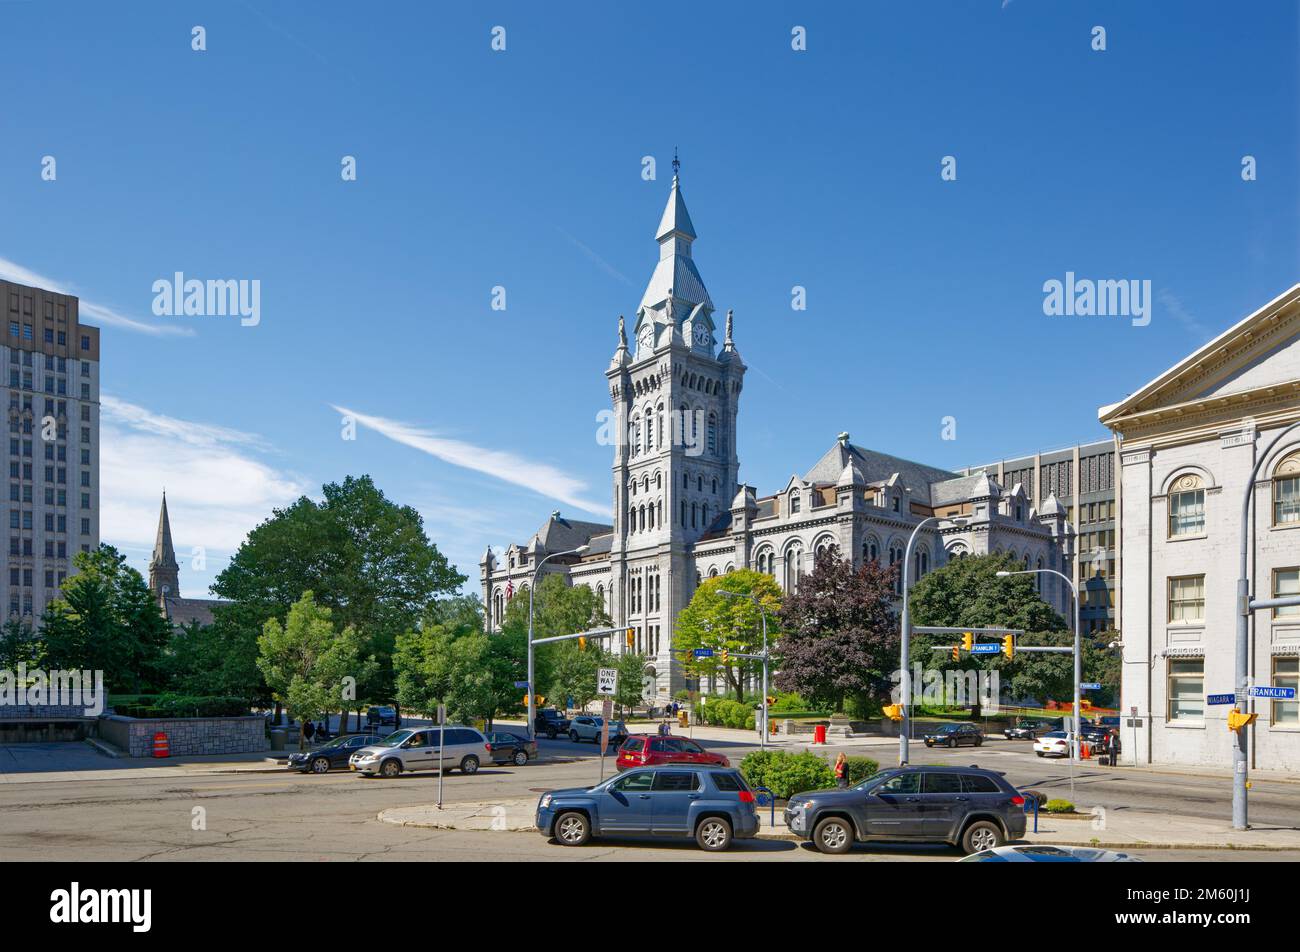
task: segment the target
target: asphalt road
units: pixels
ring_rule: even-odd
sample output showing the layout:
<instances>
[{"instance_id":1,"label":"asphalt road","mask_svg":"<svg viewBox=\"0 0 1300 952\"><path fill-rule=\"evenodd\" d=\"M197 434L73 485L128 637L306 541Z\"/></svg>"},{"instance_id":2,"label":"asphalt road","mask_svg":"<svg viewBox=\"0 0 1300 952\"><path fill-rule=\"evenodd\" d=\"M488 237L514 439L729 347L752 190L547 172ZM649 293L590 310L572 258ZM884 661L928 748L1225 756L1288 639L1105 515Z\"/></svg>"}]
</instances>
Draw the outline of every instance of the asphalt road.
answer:
<instances>
[{"instance_id":1,"label":"asphalt road","mask_svg":"<svg viewBox=\"0 0 1300 952\"><path fill-rule=\"evenodd\" d=\"M300 861L419 860L619 860L718 861L688 844L617 842L572 849L550 844L534 833L442 831L394 826L377 821L377 812L392 806L429 804L436 799L437 774L411 774L392 780L364 779L342 771L319 777L287 772L157 777L144 766L129 777L0 784L0 861L43 860L296 860ZM575 759L513 767L484 768L471 778L452 773L443 780L446 803L527 797L549 788L594 782L598 773L594 747L542 741L543 752ZM1121 771L1090 771L1075 783L1080 805L1104 804L1113 809L1207 810L1206 815L1221 816L1228 792L1223 781L1128 775ZM960 854L944 846L860 847L848 857L825 857L793 841L741 843L728 857L763 861L868 862L891 861L951 862ZM926 762L976 763L1005 770L1015 783L1055 792L1068 787L1067 766L1043 762L1013 747L998 751L991 746L975 751L924 751ZM1298 861L1298 853L1140 850L1147 861ZM1294 804L1296 786L1277 783L1278 791L1255 789L1253 809L1282 813L1284 796ZM736 758L748 745L709 744ZM1285 812L1295 822L1294 805Z\"/></svg>"}]
</instances>

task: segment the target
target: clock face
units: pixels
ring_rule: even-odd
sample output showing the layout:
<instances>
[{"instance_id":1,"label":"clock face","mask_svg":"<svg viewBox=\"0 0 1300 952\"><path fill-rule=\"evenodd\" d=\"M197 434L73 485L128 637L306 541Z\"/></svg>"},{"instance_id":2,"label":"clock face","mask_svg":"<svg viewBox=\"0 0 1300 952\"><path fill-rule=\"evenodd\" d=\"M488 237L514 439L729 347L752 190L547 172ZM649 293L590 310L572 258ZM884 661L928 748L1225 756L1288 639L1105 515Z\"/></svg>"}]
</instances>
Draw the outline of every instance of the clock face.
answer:
<instances>
[{"instance_id":1,"label":"clock face","mask_svg":"<svg viewBox=\"0 0 1300 952\"><path fill-rule=\"evenodd\" d=\"M711 336L709 329L704 325L697 325L694 330L694 340L697 344L704 345L710 344Z\"/></svg>"},{"instance_id":2,"label":"clock face","mask_svg":"<svg viewBox=\"0 0 1300 952\"><path fill-rule=\"evenodd\" d=\"M651 327L647 326L642 329L638 339L641 347L646 348L651 348L654 334Z\"/></svg>"}]
</instances>

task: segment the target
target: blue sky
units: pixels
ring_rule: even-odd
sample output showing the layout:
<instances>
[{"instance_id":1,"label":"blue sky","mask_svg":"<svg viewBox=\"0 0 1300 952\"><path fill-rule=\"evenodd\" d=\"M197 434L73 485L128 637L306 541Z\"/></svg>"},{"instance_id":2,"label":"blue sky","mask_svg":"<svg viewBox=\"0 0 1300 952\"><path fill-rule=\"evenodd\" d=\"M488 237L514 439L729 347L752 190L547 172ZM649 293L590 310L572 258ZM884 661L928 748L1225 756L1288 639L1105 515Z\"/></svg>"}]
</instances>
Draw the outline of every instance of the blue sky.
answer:
<instances>
[{"instance_id":1,"label":"blue sky","mask_svg":"<svg viewBox=\"0 0 1300 952\"><path fill-rule=\"evenodd\" d=\"M1095 415L1297 280L1300 153L1297 13L1294 3L1045 3L1038 0L895 4L271 3L0 3L0 90L0 274L35 277L82 296L84 320L103 326L103 535L145 568L162 487L167 484L185 594L200 595L245 532L274 507L350 473L369 472L392 498L419 508L434 539L475 583L483 547L527 539L553 507L584 519L609 501L611 449L595 439L619 313L632 317L657 256L654 236L678 146L698 265L718 309L735 309L737 344L750 369L740 411L741 477L766 493L813 463L844 429L860 444L950 468L1106 436ZM1121 318L1045 317L1042 283L1066 275L1151 280L1155 302L1149 327ZM261 281L261 323L251 328L230 317L155 318L152 283L174 274ZM339 406L365 415L354 442L341 439ZM340 180L341 156L356 156L358 181ZM957 158L957 181L940 181L942 156ZM1242 156L1256 156L1258 180L1241 181ZM790 309L792 286L807 288L807 310ZM193 25L206 27L207 51L191 50ZM807 51L791 50L792 27L806 27ZM493 286L506 287L506 311L490 309ZM1094 25L1106 27L1106 51L1090 49ZM40 178L43 156L56 157L57 180ZM641 179L645 155L657 158L657 181ZM957 418L957 440L941 439L943 417ZM505 52L489 48L496 25L506 28ZM188 559L194 545L208 555L200 571Z\"/></svg>"}]
</instances>

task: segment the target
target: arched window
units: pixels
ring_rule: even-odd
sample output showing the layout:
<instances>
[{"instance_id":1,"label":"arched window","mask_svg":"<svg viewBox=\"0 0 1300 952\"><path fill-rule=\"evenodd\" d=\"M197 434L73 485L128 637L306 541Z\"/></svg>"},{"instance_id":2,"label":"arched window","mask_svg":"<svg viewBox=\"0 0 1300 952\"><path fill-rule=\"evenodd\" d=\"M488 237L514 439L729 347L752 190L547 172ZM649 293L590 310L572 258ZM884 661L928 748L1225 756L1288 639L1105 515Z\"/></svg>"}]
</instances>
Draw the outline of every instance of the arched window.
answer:
<instances>
[{"instance_id":1,"label":"arched window","mask_svg":"<svg viewBox=\"0 0 1300 952\"><path fill-rule=\"evenodd\" d=\"M636 531L636 527L637 511L635 505L629 508L629 532L633 532Z\"/></svg>"},{"instance_id":2,"label":"arched window","mask_svg":"<svg viewBox=\"0 0 1300 952\"><path fill-rule=\"evenodd\" d=\"M756 567L757 571L770 575L774 575L774 551L770 548L759 549L759 551L756 556Z\"/></svg>"},{"instance_id":3,"label":"arched window","mask_svg":"<svg viewBox=\"0 0 1300 952\"><path fill-rule=\"evenodd\" d=\"M702 492L702 487L703 483L702 476L697 476L697 492Z\"/></svg>"},{"instance_id":4,"label":"arched window","mask_svg":"<svg viewBox=\"0 0 1300 952\"><path fill-rule=\"evenodd\" d=\"M791 493L790 498L790 513L795 514L801 512L801 496L797 490Z\"/></svg>"},{"instance_id":5,"label":"arched window","mask_svg":"<svg viewBox=\"0 0 1300 952\"><path fill-rule=\"evenodd\" d=\"M905 558L905 550L901 543L891 541L888 552L889 565L892 567L897 566L897 573L893 585L895 595L901 596L903 589L903 568L902 564Z\"/></svg>"},{"instance_id":6,"label":"arched window","mask_svg":"<svg viewBox=\"0 0 1300 952\"><path fill-rule=\"evenodd\" d=\"M715 455L717 450L717 415L711 412L708 417L707 430L707 450L710 455Z\"/></svg>"},{"instance_id":7,"label":"arched window","mask_svg":"<svg viewBox=\"0 0 1300 952\"><path fill-rule=\"evenodd\" d=\"M1178 477L1173 483L1168 494L1168 533L1170 538L1203 535L1205 530L1205 490L1202 478L1198 475L1189 473Z\"/></svg>"},{"instance_id":8,"label":"arched window","mask_svg":"<svg viewBox=\"0 0 1300 952\"><path fill-rule=\"evenodd\" d=\"M716 566L711 566L709 572L709 577L712 578L717 577L719 573Z\"/></svg>"},{"instance_id":9,"label":"arched window","mask_svg":"<svg viewBox=\"0 0 1300 952\"><path fill-rule=\"evenodd\" d=\"M787 548L785 556L785 582L784 587L787 592L796 592L802 575L802 547L796 544Z\"/></svg>"},{"instance_id":10,"label":"arched window","mask_svg":"<svg viewBox=\"0 0 1300 952\"><path fill-rule=\"evenodd\" d=\"M712 494L715 495L717 494L717 480L715 477L712 481Z\"/></svg>"},{"instance_id":11,"label":"arched window","mask_svg":"<svg viewBox=\"0 0 1300 952\"><path fill-rule=\"evenodd\" d=\"M653 529L655 526L655 506L652 502L648 509L648 522L649 528Z\"/></svg>"},{"instance_id":12,"label":"arched window","mask_svg":"<svg viewBox=\"0 0 1300 952\"><path fill-rule=\"evenodd\" d=\"M646 407L645 414L646 446L647 451L655 449L655 430L652 411L650 407Z\"/></svg>"},{"instance_id":13,"label":"arched window","mask_svg":"<svg viewBox=\"0 0 1300 952\"><path fill-rule=\"evenodd\" d=\"M1300 523L1300 452L1296 452L1285 458L1274 470L1272 485L1273 505L1273 525L1284 525Z\"/></svg>"},{"instance_id":14,"label":"arched window","mask_svg":"<svg viewBox=\"0 0 1300 952\"><path fill-rule=\"evenodd\" d=\"M639 508L639 529L643 531L646 527L646 514L644 505Z\"/></svg>"},{"instance_id":15,"label":"arched window","mask_svg":"<svg viewBox=\"0 0 1300 952\"><path fill-rule=\"evenodd\" d=\"M879 543L874 537L870 537L863 541L862 554L864 564L870 562L879 562Z\"/></svg>"},{"instance_id":16,"label":"arched window","mask_svg":"<svg viewBox=\"0 0 1300 952\"><path fill-rule=\"evenodd\" d=\"M697 526L697 504L693 502L691 505L691 527L694 528Z\"/></svg>"}]
</instances>

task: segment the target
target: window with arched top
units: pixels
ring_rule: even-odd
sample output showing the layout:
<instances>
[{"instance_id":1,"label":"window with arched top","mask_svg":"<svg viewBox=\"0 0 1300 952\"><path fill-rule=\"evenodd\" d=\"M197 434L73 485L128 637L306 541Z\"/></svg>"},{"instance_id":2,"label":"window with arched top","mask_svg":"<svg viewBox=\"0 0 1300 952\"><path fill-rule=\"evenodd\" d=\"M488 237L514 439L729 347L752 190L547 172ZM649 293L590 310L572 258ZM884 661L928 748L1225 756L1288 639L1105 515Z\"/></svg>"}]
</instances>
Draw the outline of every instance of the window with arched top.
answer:
<instances>
[{"instance_id":1,"label":"window with arched top","mask_svg":"<svg viewBox=\"0 0 1300 952\"><path fill-rule=\"evenodd\" d=\"M1283 459L1274 470L1272 483L1273 497L1273 525L1287 525L1300 523L1300 452L1295 452Z\"/></svg>"},{"instance_id":2,"label":"window with arched top","mask_svg":"<svg viewBox=\"0 0 1300 952\"><path fill-rule=\"evenodd\" d=\"M784 588L786 592L796 592L802 575L802 549L800 545L796 544L791 546L786 550L785 557Z\"/></svg>"},{"instance_id":3,"label":"window with arched top","mask_svg":"<svg viewBox=\"0 0 1300 952\"><path fill-rule=\"evenodd\" d=\"M770 575L774 575L774 551L770 548L765 548L759 550L755 558L755 563L757 571Z\"/></svg>"},{"instance_id":4,"label":"window with arched top","mask_svg":"<svg viewBox=\"0 0 1300 952\"><path fill-rule=\"evenodd\" d=\"M717 449L717 417L715 413L710 413L708 417L707 428L707 452L711 455L716 455Z\"/></svg>"},{"instance_id":5,"label":"window with arched top","mask_svg":"<svg viewBox=\"0 0 1300 952\"><path fill-rule=\"evenodd\" d=\"M879 563L879 545L878 540L873 537L864 540L862 547L862 556L864 564L871 562Z\"/></svg>"},{"instance_id":6,"label":"window with arched top","mask_svg":"<svg viewBox=\"0 0 1300 952\"><path fill-rule=\"evenodd\" d=\"M1202 478L1193 472L1177 477L1171 485L1167 496L1168 502L1168 534L1170 538L1203 535L1205 530L1205 490Z\"/></svg>"},{"instance_id":7,"label":"window with arched top","mask_svg":"<svg viewBox=\"0 0 1300 952\"><path fill-rule=\"evenodd\" d=\"M645 411L644 418L646 437L646 447L647 451L653 450L655 446L655 430L652 409L648 406Z\"/></svg>"},{"instance_id":8,"label":"window with arched top","mask_svg":"<svg viewBox=\"0 0 1300 952\"><path fill-rule=\"evenodd\" d=\"M895 596L901 596L903 589L903 563L905 559L905 550L900 542L890 542L888 553L889 565L897 569L893 585Z\"/></svg>"},{"instance_id":9,"label":"window with arched top","mask_svg":"<svg viewBox=\"0 0 1300 952\"><path fill-rule=\"evenodd\" d=\"M801 512L801 497L798 491L793 491L790 496L790 513L795 514Z\"/></svg>"},{"instance_id":10,"label":"window with arched top","mask_svg":"<svg viewBox=\"0 0 1300 952\"><path fill-rule=\"evenodd\" d=\"M707 529L709 526L709 508L706 502L702 507L701 524L703 528Z\"/></svg>"}]
</instances>

